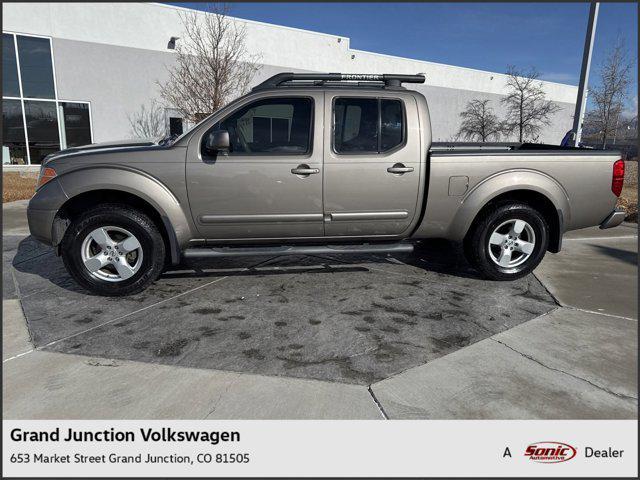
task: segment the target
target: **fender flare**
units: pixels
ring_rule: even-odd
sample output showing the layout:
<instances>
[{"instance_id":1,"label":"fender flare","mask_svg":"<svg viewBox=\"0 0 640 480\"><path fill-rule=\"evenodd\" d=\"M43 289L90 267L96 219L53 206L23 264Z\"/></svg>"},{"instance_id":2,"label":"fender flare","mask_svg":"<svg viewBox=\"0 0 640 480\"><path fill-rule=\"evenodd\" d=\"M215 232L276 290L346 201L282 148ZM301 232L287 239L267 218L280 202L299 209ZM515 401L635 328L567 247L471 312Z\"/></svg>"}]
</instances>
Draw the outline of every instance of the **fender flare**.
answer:
<instances>
[{"instance_id":1,"label":"fender flare","mask_svg":"<svg viewBox=\"0 0 640 480\"><path fill-rule=\"evenodd\" d=\"M170 245L171 260L174 264L178 262L182 248L191 238L191 229L189 221L175 195L155 177L136 169L124 166L106 165L89 165L64 173L57 177L63 191L70 200L82 194L93 191L106 190L126 192L143 200L153 207L159 215L164 225Z\"/></svg>"},{"instance_id":2,"label":"fender flare","mask_svg":"<svg viewBox=\"0 0 640 480\"><path fill-rule=\"evenodd\" d=\"M506 193L518 191L533 191L546 197L553 205L558 215L559 235L561 239L564 230L563 226L570 222L571 214L568 194L561 184L552 177L540 171L527 169L514 169L500 172L485 179L472 188L464 197L452 223L451 238L459 241L463 240L477 215L487 204L497 197Z\"/></svg>"}]
</instances>

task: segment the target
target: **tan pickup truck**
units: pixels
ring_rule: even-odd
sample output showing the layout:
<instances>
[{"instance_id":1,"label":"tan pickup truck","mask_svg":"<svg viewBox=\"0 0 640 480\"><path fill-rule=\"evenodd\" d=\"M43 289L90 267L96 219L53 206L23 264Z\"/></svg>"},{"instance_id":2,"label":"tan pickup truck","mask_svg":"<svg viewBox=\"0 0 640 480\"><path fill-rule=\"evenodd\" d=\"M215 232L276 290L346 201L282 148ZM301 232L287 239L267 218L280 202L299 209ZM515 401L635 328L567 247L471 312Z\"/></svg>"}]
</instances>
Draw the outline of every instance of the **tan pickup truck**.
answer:
<instances>
[{"instance_id":1,"label":"tan pickup truck","mask_svg":"<svg viewBox=\"0 0 640 480\"><path fill-rule=\"evenodd\" d=\"M168 264L178 264L182 258L291 254L411 252L416 239L439 238L462 242L469 262L490 280L511 280L530 273L548 251L559 252L564 231L596 225L607 228L621 224L625 214L614 208L623 183L624 165L618 152L534 144L452 145L432 143L428 103L422 94L403 88L402 83L424 83L423 75L281 74L271 77L244 96L210 116L178 138L152 142L96 144L65 150L49 156L42 165L38 187L27 209L31 235L56 248L72 276L84 287L101 295L123 295L141 291L154 281Z\"/></svg>"}]
</instances>

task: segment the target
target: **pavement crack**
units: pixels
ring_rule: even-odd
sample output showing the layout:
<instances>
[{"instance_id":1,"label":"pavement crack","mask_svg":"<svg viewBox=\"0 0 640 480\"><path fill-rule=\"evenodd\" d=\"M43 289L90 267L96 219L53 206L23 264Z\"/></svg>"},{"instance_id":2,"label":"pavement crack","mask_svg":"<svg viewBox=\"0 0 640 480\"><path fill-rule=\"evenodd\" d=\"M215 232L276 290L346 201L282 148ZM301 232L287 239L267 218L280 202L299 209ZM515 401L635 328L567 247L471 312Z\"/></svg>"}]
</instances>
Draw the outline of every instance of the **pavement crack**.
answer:
<instances>
[{"instance_id":1,"label":"pavement crack","mask_svg":"<svg viewBox=\"0 0 640 480\"><path fill-rule=\"evenodd\" d=\"M44 252L29 258L13 263L12 264L14 267L36 259L41 257L52 253L51 251L48 251Z\"/></svg>"},{"instance_id":2,"label":"pavement crack","mask_svg":"<svg viewBox=\"0 0 640 480\"><path fill-rule=\"evenodd\" d=\"M114 360L110 360L104 361L96 359L90 359L85 362L86 364L90 366L101 367L119 367L120 365Z\"/></svg>"},{"instance_id":3,"label":"pavement crack","mask_svg":"<svg viewBox=\"0 0 640 480\"><path fill-rule=\"evenodd\" d=\"M241 376L239 374L235 374L221 393L219 394L212 407L204 417L203 420L208 419L210 415L214 413L223 397L226 395L231 388Z\"/></svg>"},{"instance_id":4,"label":"pavement crack","mask_svg":"<svg viewBox=\"0 0 640 480\"><path fill-rule=\"evenodd\" d=\"M17 281L14 270L11 266L11 272L15 285L16 290L18 297L17 301L24 320L24 324L27 331L28 339L28 343L35 349L36 347L34 338L35 338L29 322L26 315L24 308Z\"/></svg>"},{"instance_id":5,"label":"pavement crack","mask_svg":"<svg viewBox=\"0 0 640 480\"><path fill-rule=\"evenodd\" d=\"M367 388L368 391L373 400L382 416L385 420L388 420L389 418L384 409L382 405L377 398L374 393L370 384Z\"/></svg>"},{"instance_id":6,"label":"pavement crack","mask_svg":"<svg viewBox=\"0 0 640 480\"><path fill-rule=\"evenodd\" d=\"M541 366L549 370L564 374L580 381L585 382L598 389L621 399L638 401L638 398L624 394L616 392L576 375L547 365L533 357L517 350L509 345L494 338L490 338L491 340L511 350L521 356L536 363Z\"/></svg>"},{"instance_id":7,"label":"pavement crack","mask_svg":"<svg viewBox=\"0 0 640 480\"><path fill-rule=\"evenodd\" d=\"M549 295L553 301L558 307L562 307L564 306L556 296L545 283L542 276L537 274L535 271L531 273L534 277L536 279Z\"/></svg>"},{"instance_id":8,"label":"pavement crack","mask_svg":"<svg viewBox=\"0 0 640 480\"><path fill-rule=\"evenodd\" d=\"M495 335L496 333L485 326L479 322L473 319L469 318L462 318L461 316L460 320L467 323L470 323L476 326L490 335Z\"/></svg>"},{"instance_id":9,"label":"pavement crack","mask_svg":"<svg viewBox=\"0 0 640 480\"><path fill-rule=\"evenodd\" d=\"M15 275L15 269L13 266L9 266L10 270L12 279L14 286L17 298L20 299L21 297L19 284Z\"/></svg>"}]
</instances>

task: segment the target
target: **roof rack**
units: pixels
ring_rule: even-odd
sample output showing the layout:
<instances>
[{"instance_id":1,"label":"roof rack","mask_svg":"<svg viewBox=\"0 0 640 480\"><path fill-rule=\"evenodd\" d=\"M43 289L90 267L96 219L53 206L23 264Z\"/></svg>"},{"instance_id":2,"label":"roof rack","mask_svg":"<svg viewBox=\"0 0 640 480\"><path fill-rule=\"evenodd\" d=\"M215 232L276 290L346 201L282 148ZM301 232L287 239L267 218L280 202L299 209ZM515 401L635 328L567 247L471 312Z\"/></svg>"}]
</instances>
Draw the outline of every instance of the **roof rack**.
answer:
<instances>
[{"instance_id":1,"label":"roof rack","mask_svg":"<svg viewBox=\"0 0 640 480\"><path fill-rule=\"evenodd\" d=\"M422 74L413 75L401 74L354 74L332 73L296 73L287 72L277 74L269 78L252 89L252 91L276 88L283 86L358 86L392 88L402 88L401 83L425 83L425 76Z\"/></svg>"}]
</instances>

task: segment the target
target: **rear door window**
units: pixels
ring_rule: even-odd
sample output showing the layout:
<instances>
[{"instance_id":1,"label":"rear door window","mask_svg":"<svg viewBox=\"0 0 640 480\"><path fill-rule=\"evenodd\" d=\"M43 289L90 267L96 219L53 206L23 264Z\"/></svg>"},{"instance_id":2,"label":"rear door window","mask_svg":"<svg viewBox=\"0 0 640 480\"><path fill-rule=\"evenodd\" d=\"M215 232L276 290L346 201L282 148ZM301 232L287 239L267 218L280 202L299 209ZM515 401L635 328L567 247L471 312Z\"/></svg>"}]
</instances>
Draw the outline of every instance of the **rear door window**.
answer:
<instances>
[{"instance_id":1,"label":"rear door window","mask_svg":"<svg viewBox=\"0 0 640 480\"><path fill-rule=\"evenodd\" d=\"M384 152L392 149L403 143L404 137L404 117L402 104L399 100L381 99L381 147L380 151Z\"/></svg>"},{"instance_id":2,"label":"rear door window","mask_svg":"<svg viewBox=\"0 0 640 480\"><path fill-rule=\"evenodd\" d=\"M337 153L357 153L378 152L378 100L366 98L340 98L335 101L334 110L334 145Z\"/></svg>"},{"instance_id":3,"label":"rear door window","mask_svg":"<svg viewBox=\"0 0 640 480\"><path fill-rule=\"evenodd\" d=\"M334 100L334 124L333 143L335 151L342 154L381 153L394 149L404 142L405 129L404 111L402 101L394 99L366 98L345 97Z\"/></svg>"}]
</instances>

